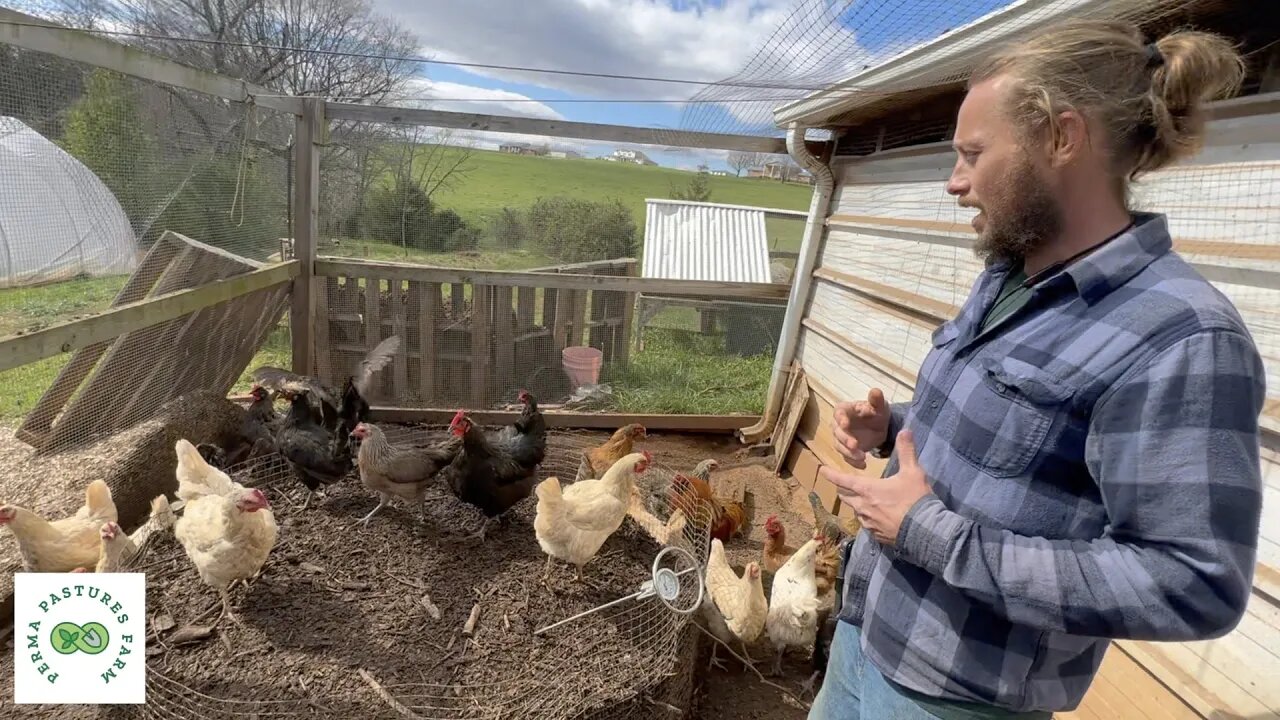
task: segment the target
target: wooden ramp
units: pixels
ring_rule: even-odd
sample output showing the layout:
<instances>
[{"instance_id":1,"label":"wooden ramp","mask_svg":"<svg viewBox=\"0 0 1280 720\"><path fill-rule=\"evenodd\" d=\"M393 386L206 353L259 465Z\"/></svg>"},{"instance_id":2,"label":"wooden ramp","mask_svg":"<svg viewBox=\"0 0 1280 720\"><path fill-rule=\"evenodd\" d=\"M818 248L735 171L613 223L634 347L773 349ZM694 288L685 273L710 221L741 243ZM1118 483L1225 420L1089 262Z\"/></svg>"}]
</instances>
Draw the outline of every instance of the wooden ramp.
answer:
<instances>
[{"instance_id":1,"label":"wooden ramp","mask_svg":"<svg viewBox=\"0 0 1280 720\"><path fill-rule=\"evenodd\" d=\"M285 312L290 294L288 284L252 293L76 351L18 429L17 437L42 452L56 452L127 428L151 416L164 402L198 389L227 393ZM263 264L196 241L169 230L156 241L112 303L114 307L200 286L263 268Z\"/></svg>"}]
</instances>

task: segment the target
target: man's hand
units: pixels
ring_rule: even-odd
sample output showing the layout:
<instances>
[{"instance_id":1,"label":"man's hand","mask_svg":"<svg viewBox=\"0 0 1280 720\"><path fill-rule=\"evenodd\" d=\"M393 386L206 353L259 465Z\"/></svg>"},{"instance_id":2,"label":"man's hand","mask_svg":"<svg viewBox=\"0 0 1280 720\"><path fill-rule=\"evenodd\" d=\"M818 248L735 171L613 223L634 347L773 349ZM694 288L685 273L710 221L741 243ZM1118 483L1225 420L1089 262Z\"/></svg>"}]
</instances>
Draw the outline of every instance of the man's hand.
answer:
<instances>
[{"instance_id":1,"label":"man's hand","mask_svg":"<svg viewBox=\"0 0 1280 720\"><path fill-rule=\"evenodd\" d=\"M875 478L840 472L824 465L819 474L837 486L840 499L854 510L863 527L868 529L880 543L889 546L895 545L906 514L919 500L932 492L923 470L917 461L913 438L910 431L904 430L898 434L896 442L899 464L899 473L885 478Z\"/></svg>"},{"instance_id":2,"label":"man's hand","mask_svg":"<svg viewBox=\"0 0 1280 720\"><path fill-rule=\"evenodd\" d=\"M886 443L890 418L890 410L880 389L872 388L866 401L840 403L835 407L832 428L838 451L856 469L866 469L865 453Z\"/></svg>"}]
</instances>

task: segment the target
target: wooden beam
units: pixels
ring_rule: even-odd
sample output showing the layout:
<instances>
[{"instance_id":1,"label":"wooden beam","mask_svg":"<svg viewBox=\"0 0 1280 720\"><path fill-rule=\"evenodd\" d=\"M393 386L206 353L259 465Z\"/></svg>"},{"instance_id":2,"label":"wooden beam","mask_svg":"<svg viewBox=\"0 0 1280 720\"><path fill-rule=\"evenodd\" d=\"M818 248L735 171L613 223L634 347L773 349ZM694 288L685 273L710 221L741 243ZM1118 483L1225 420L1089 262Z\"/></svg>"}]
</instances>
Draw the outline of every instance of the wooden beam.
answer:
<instances>
[{"instance_id":1,"label":"wooden beam","mask_svg":"<svg viewBox=\"0 0 1280 720\"><path fill-rule=\"evenodd\" d=\"M486 132L509 133L670 147L685 147L779 154L787 154L785 139L775 138L683 131L504 116L398 107L376 106L347 103L328 103L328 115L334 119L381 123L398 123Z\"/></svg>"},{"instance_id":2,"label":"wooden beam","mask_svg":"<svg viewBox=\"0 0 1280 720\"><path fill-rule=\"evenodd\" d=\"M303 106L299 98L281 97L278 92L240 80L199 69L93 34L65 27L47 20L0 7L0 44L7 44L118 72L145 80L240 102L252 99L256 105L297 115Z\"/></svg>"},{"instance_id":3,"label":"wooden beam","mask_svg":"<svg viewBox=\"0 0 1280 720\"><path fill-rule=\"evenodd\" d=\"M309 375L318 370L313 359L316 352L314 326L316 315L316 287L314 263L316 255L319 221L318 213L320 186L320 145L323 139L325 120L323 101L309 97L304 102L303 114L296 119L293 154L294 192L294 259L300 263L300 271L292 289L290 309L290 321L292 369L295 373Z\"/></svg>"},{"instance_id":4,"label":"wooden beam","mask_svg":"<svg viewBox=\"0 0 1280 720\"><path fill-rule=\"evenodd\" d=\"M614 430L630 423L642 423L648 430L718 433L728 433L755 423L760 419L755 415L684 415L566 412L544 409L543 414L548 427ZM408 408L373 406L370 411L370 419L375 422L437 424L447 424L457 412L457 408ZM499 425L513 422L520 414L516 411L468 411L468 415L473 421L482 425Z\"/></svg>"},{"instance_id":5,"label":"wooden beam","mask_svg":"<svg viewBox=\"0 0 1280 720\"><path fill-rule=\"evenodd\" d=\"M790 287L782 284L660 279L619 276L497 271L460 268L438 268L396 263L356 261L325 256L315 260L316 275L349 277L375 275L382 278L416 281L551 288L574 290L610 290L654 294L720 298L775 299L786 300Z\"/></svg>"},{"instance_id":6,"label":"wooden beam","mask_svg":"<svg viewBox=\"0 0 1280 720\"><path fill-rule=\"evenodd\" d=\"M109 340L129 332L153 326L228 300L291 281L299 273L299 262L285 263L210 283L197 288L172 293L116 307L94 316L51 326L32 333L0 339L0 371L6 370Z\"/></svg>"}]
</instances>

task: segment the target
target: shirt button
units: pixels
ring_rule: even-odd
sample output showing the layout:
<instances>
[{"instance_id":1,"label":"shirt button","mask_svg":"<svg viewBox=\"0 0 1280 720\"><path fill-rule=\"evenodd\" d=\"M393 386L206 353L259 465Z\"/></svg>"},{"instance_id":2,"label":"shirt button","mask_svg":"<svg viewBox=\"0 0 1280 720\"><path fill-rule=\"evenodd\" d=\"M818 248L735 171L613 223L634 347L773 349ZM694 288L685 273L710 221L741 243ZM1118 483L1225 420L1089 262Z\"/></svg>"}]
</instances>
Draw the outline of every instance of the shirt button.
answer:
<instances>
[{"instance_id":1,"label":"shirt button","mask_svg":"<svg viewBox=\"0 0 1280 720\"><path fill-rule=\"evenodd\" d=\"M930 406L935 409L939 406L939 402L935 400L936 401L932 401Z\"/></svg>"}]
</instances>

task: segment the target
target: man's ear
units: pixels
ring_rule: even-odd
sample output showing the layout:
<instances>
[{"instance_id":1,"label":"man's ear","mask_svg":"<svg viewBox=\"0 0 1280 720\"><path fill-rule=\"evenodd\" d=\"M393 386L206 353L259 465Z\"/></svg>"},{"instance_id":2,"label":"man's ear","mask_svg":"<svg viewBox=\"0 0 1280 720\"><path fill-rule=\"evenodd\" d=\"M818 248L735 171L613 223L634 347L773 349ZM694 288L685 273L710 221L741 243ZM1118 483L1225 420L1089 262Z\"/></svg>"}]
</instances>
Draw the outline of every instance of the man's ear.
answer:
<instances>
[{"instance_id":1,"label":"man's ear","mask_svg":"<svg viewBox=\"0 0 1280 720\"><path fill-rule=\"evenodd\" d=\"M1049 133L1047 152L1050 165L1054 167L1060 167L1070 164L1083 156L1089 147L1090 140L1088 123L1081 114L1073 110L1068 110L1058 113L1055 132Z\"/></svg>"}]
</instances>

